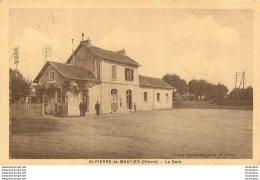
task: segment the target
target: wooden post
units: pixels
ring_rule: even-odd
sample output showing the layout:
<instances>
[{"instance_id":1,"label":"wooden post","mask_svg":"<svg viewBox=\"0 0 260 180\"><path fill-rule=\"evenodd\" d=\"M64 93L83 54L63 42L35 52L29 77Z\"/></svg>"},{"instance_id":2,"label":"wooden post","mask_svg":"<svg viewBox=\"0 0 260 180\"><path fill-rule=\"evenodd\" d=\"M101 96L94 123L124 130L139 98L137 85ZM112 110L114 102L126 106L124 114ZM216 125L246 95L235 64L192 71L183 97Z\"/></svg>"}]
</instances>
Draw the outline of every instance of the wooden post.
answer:
<instances>
[{"instance_id":1,"label":"wooden post","mask_svg":"<svg viewBox=\"0 0 260 180\"><path fill-rule=\"evenodd\" d=\"M244 90L245 80L245 70L243 73L243 88Z\"/></svg>"},{"instance_id":2,"label":"wooden post","mask_svg":"<svg viewBox=\"0 0 260 180\"><path fill-rule=\"evenodd\" d=\"M55 103L57 103L57 89L55 89Z\"/></svg>"},{"instance_id":3,"label":"wooden post","mask_svg":"<svg viewBox=\"0 0 260 180\"><path fill-rule=\"evenodd\" d=\"M235 77L236 75L235 87L235 91L237 87L237 71Z\"/></svg>"},{"instance_id":4,"label":"wooden post","mask_svg":"<svg viewBox=\"0 0 260 180\"><path fill-rule=\"evenodd\" d=\"M42 102L42 103L41 106L42 104L41 110L42 108L42 112L41 115L44 116L44 102Z\"/></svg>"},{"instance_id":5,"label":"wooden post","mask_svg":"<svg viewBox=\"0 0 260 180\"><path fill-rule=\"evenodd\" d=\"M44 110L45 98L45 93L43 93L42 100L42 116L46 115L44 114Z\"/></svg>"}]
</instances>

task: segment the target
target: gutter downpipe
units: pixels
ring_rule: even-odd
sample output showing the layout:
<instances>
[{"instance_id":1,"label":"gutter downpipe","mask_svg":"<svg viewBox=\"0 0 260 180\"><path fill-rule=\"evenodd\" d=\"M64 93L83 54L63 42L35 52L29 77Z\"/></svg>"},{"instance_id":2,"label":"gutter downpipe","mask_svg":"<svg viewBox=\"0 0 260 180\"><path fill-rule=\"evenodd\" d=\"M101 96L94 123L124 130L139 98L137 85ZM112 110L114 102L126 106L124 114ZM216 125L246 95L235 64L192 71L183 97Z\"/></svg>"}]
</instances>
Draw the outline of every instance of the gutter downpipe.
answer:
<instances>
[{"instance_id":1,"label":"gutter downpipe","mask_svg":"<svg viewBox=\"0 0 260 180\"><path fill-rule=\"evenodd\" d=\"M153 89L153 111L154 109L154 95L155 97L154 90L154 86Z\"/></svg>"},{"instance_id":2,"label":"gutter downpipe","mask_svg":"<svg viewBox=\"0 0 260 180\"><path fill-rule=\"evenodd\" d=\"M102 59L100 62L100 82L101 80L100 87L100 101L101 111L101 115L103 113L103 109L102 106L103 108L102 97Z\"/></svg>"}]
</instances>

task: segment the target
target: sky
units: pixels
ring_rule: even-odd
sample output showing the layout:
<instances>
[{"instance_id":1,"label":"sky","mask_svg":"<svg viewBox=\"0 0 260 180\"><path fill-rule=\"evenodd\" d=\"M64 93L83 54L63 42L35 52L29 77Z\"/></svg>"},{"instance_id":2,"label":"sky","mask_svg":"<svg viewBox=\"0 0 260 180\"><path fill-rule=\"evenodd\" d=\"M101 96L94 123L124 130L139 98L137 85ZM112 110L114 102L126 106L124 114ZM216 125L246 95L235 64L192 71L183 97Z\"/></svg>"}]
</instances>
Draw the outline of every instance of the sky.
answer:
<instances>
[{"instance_id":1,"label":"sky","mask_svg":"<svg viewBox=\"0 0 260 180\"><path fill-rule=\"evenodd\" d=\"M10 9L9 36L9 45L10 57L15 46L19 46L20 54L20 61L18 68L26 78L33 80L42 68L44 61L42 50L44 45L49 45L58 57L53 54L49 60L60 62L65 62L71 54L72 50L72 39L74 39L74 50L80 44L82 31L85 35L85 40L88 36L92 40L92 45L109 50L116 51L125 49L127 55L142 65L139 70L140 75L162 78L166 73L176 74L187 81L194 79L204 79L212 83L221 83L226 85L230 91L233 89L235 84L235 73L246 71L245 86L252 86L253 52L253 12L249 10L211 10L143 9ZM10 67L14 69L13 58L9 63Z\"/></svg>"}]
</instances>

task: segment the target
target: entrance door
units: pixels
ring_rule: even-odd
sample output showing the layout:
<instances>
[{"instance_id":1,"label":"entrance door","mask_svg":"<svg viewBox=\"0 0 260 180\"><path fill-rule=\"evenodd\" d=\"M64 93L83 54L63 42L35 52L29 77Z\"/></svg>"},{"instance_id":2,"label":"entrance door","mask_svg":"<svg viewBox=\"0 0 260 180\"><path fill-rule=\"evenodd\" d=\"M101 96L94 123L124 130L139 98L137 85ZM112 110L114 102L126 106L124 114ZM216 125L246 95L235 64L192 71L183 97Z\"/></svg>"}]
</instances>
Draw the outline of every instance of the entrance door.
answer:
<instances>
[{"instance_id":1,"label":"entrance door","mask_svg":"<svg viewBox=\"0 0 260 180\"><path fill-rule=\"evenodd\" d=\"M48 91L44 96L44 114L50 115L54 115L55 111L55 105L56 101L55 90L52 89Z\"/></svg>"},{"instance_id":2,"label":"entrance door","mask_svg":"<svg viewBox=\"0 0 260 180\"><path fill-rule=\"evenodd\" d=\"M132 109L132 91L131 90L127 90L126 93L127 107L127 109Z\"/></svg>"},{"instance_id":3,"label":"entrance door","mask_svg":"<svg viewBox=\"0 0 260 180\"><path fill-rule=\"evenodd\" d=\"M117 109L118 111L118 93L117 89L112 89L111 92L111 109L114 113Z\"/></svg>"},{"instance_id":4,"label":"entrance door","mask_svg":"<svg viewBox=\"0 0 260 180\"><path fill-rule=\"evenodd\" d=\"M86 104L86 111L89 112L89 90L86 90L85 94L83 96L83 102L87 103Z\"/></svg>"}]
</instances>

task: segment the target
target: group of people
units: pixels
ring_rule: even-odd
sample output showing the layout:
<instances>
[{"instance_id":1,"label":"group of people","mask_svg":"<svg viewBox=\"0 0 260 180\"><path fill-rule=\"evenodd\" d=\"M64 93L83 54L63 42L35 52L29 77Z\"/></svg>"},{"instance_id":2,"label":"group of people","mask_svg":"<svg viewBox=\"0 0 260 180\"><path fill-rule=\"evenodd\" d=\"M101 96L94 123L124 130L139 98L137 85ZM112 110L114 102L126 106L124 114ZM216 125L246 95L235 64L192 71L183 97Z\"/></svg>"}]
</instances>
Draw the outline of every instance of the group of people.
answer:
<instances>
[{"instance_id":1,"label":"group of people","mask_svg":"<svg viewBox=\"0 0 260 180\"><path fill-rule=\"evenodd\" d=\"M62 105L59 103L57 103L55 112L55 116L60 117L62 116Z\"/></svg>"},{"instance_id":2,"label":"group of people","mask_svg":"<svg viewBox=\"0 0 260 180\"><path fill-rule=\"evenodd\" d=\"M87 109L87 103L86 102L82 102L79 104L80 116L80 117L84 117L86 113ZM95 105L96 115L99 116L100 106L99 102L97 101ZM136 103L134 103L134 110L136 113Z\"/></svg>"},{"instance_id":3,"label":"group of people","mask_svg":"<svg viewBox=\"0 0 260 180\"><path fill-rule=\"evenodd\" d=\"M87 103L86 102L82 102L79 104L80 116L80 117L84 117L86 113L87 109Z\"/></svg>"},{"instance_id":4,"label":"group of people","mask_svg":"<svg viewBox=\"0 0 260 180\"><path fill-rule=\"evenodd\" d=\"M82 102L79 104L80 116L80 117L84 117L86 113L87 109L87 103L86 102ZM96 115L99 116L100 105L98 101L97 101L95 105Z\"/></svg>"}]
</instances>

